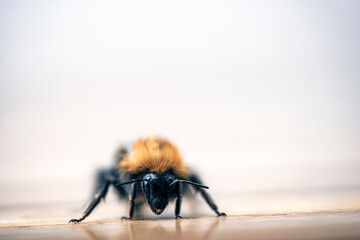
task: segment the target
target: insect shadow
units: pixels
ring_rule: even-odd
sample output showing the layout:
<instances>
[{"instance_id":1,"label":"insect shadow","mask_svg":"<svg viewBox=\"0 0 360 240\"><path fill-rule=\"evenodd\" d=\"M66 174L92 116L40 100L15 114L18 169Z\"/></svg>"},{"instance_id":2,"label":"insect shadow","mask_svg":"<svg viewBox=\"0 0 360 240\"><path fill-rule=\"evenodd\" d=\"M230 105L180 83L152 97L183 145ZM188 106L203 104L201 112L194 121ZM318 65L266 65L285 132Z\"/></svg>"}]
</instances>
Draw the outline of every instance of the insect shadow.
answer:
<instances>
[{"instance_id":1,"label":"insect shadow","mask_svg":"<svg viewBox=\"0 0 360 240\"><path fill-rule=\"evenodd\" d=\"M104 230L102 225L100 228L99 225L80 225L86 238L89 240L96 240L127 239L133 240L142 239L171 239L175 240L190 239L194 239L194 238L203 240L211 238L217 230L220 222L225 220L223 219L215 219L211 221L201 222L197 218L197 224L186 224L182 221L175 221L173 226L168 224L168 221L157 221L156 224L152 221L145 221L125 222L126 226L117 228L112 225L112 229L108 229ZM202 227L205 223L207 227ZM189 221L194 221L190 219Z\"/></svg>"}]
</instances>

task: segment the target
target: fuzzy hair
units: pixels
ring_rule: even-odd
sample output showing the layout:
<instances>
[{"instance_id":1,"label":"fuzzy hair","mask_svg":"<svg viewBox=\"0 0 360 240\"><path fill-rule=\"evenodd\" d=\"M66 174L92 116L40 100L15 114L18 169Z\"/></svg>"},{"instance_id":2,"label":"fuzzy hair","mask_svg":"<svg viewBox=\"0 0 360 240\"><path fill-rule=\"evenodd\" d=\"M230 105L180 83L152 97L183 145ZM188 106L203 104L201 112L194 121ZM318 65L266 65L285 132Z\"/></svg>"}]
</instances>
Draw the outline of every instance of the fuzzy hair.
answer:
<instances>
[{"instance_id":1,"label":"fuzzy hair","mask_svg":"<svg viewBox=\"0 0 360 240\"><path fill-rule=\"evenodd\" d=\"M135 174L146 170L150 172L161 173L171 170L178 176L183 178L187 178L189 173L188 169L183 162L182 157L176 146L164 139L158 138L148 138L135 141L132 145L132 149L131 154L126 156L120 163L120 170L122 171L129 172Z\"/></svg>"}]
</instances>

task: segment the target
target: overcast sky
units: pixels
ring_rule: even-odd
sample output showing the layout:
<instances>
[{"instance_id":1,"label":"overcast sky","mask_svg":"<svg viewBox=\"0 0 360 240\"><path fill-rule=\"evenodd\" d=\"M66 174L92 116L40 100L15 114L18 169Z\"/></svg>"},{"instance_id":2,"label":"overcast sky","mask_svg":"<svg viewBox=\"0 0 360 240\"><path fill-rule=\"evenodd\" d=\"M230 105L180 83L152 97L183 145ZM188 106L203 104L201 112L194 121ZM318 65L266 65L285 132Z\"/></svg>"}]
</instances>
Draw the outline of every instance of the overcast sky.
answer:
<instances>
[{"instance_id":1,"label":"overcast sky","mask_svg":"<svg viewBox=\"0 0 360 240\"><path fill-rule=\"evenodd\" d=\"M186 163L198 169L206 180L218 188L224 185L226 189L269 189L273 188L346 186L360 184L360 51L360 1L352 1L8 1L0 0L0 181L4 184L15 181L77 179L87 180L96 166L109 164L116 146L122 142L153 134L166 137L175 142L183 153ZM227 184L236 181L242 184Z\"/></svg>"}]
</instances>

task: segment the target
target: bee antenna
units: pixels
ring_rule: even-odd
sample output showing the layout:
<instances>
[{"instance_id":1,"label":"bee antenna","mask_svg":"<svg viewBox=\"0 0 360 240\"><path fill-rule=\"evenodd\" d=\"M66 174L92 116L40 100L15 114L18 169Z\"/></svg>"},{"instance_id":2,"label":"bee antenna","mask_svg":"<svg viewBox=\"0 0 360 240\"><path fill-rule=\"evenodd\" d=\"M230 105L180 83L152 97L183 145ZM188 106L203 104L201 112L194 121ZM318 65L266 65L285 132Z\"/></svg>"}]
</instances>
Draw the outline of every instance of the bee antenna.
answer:
<instances>
[{"instance_id":1,"label":"bee antenna","mask_svg":"<svg viewBox=\"0 0 360 240\"><path fill-rule=\"evenodd\" d=\"M118 183L114 185L116 186L120 186L133 183L136 182L148 181L150 184L149 180L145 179L134 179L136 180L126 181L128 182Z\"/></svg>"},{"instance_id":2,"label":"bee antenna","mask_svg":"<svg viewBox=\"0 0 360 240\"><path fill-rule=\"evenodd\" d=\"M185 180L181 180L177 179L173 181L168 187L169 188L173 185L178 182L185 183L200 187L204 188L209 189L209 187L201 184Z\"/></svg>"}]
</instances>

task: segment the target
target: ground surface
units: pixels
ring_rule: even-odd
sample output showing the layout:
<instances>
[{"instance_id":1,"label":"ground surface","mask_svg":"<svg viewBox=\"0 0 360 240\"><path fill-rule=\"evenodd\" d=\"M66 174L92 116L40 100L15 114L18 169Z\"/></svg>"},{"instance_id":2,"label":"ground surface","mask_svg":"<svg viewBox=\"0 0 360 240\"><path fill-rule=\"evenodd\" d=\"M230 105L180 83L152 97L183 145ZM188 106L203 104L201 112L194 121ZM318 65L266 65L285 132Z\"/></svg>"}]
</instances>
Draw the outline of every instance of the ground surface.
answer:
<instances>
[{"instance_id":1,"label":"ground surface","mask_svg":"<svg viewBox=\"0 0 360 240\"><path fill-rule=\"evenodd\" d=\"M359 188L307 191L284 191L264 193L223 193L211 192L220 209L228 214L228 218L217 218L200 196L184 199L181 213L185 220L174 220L174 203L169 204L164 213L159 216L154 215L145 204L141 213L135 216L135 221L120 220L127 212L127 201L120 202L114 193L110 191L107 197L82 224L68 224L69 219L80 217L83 207L87 204L86 187L84 187L85 194L79 191L69 192L65 195L68 199L72 196L84 196L83 200L71 201L67 202L57 198L59 194L53 196L60 201L41 201L33 198L38 194L21 194L9 192L16 188L10 188L7 194L2 195L0 207L0 239L8 240L17 239L87 239L91 240L104 239L108 240L117 239L168 239L172 240L183 239L294 239L360 239L360 193ZM51 196L48 191L44 191L40 199Z\"/></svg>"},{"instance_id":2,"label":"ground surface","mask_svg":"<svg viewBox=\"0 0 360 240\"><path fill-rule=\"evenodd\" d=\"M165 219L132 221L118 220L89 221L79 224L53 223L26 225L2 225L0 229L0 239L89 239L93 240L102 239L212 239L324 239L360 239L360 211L348 211L335 213L299 214L251 216L230 216L226 218L206 217L179 220Z\"/></svg>"}]
</instances>

